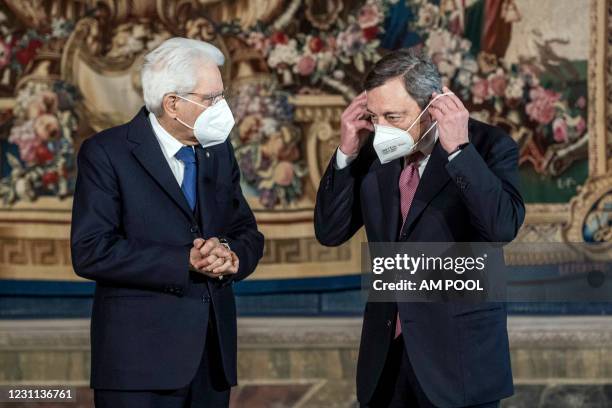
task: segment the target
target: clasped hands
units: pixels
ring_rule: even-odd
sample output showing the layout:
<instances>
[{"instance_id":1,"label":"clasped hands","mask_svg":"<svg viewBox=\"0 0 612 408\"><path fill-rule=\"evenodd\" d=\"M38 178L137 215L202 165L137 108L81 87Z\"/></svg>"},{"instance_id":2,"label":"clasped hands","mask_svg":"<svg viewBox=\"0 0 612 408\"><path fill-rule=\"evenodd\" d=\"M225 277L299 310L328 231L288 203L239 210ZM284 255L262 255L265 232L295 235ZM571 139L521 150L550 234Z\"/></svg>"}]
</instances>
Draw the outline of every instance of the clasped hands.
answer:
<instances>
[{"instance_id":1,"label":"clasped hands","mask_svg":"<svg viewBox=\"0 0 612 408\"><path fill-rule=\"evenodd\" d=\"M197 272L212 278L221 278L225 275L237 273L239 265L239 259L236 254L221 243L218 238L214 237L208 239L198 238L193 241L193 246L190 251L190 269Z\"/></svg>"}]
</instances>

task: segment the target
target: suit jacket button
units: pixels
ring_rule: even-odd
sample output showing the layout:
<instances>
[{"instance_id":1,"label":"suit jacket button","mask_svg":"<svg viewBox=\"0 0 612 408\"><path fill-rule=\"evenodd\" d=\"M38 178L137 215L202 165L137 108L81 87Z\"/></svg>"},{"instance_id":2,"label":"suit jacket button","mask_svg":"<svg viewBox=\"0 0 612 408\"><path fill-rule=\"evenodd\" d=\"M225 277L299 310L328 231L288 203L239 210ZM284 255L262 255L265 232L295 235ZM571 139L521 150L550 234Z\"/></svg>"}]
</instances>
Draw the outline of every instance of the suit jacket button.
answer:
<instances>
[{"instance_id":1,"label":"suit jacket button","mask_svg":"<svg viewBox=\"0 0 612 408\"><path fill-rule=\"evenodd\" d=\"M199 229L198 226L193 226L190 228L190 232L195 233L197 233Z\"/></svg>"},{"instance_id":2,"label":"suit jacket button","mask_svg":"<svg viewBox=\"0 0 612 408\"><path fill-rule=\"evenodd\" d=\"M207 151L206 150L205 155L208 159L210 157L210 153L211 152Z\"/></svg>"},{"instance_id":3,"label":"suit jacket button","mask_svg":"<svg viewBox=\"0 0 612 408\"><path fill-rule=\"evenodd\" d=\"M391 320L387 320L386 323L387 327L390 328L392 323Z\"/></svg>"}]
</instances>

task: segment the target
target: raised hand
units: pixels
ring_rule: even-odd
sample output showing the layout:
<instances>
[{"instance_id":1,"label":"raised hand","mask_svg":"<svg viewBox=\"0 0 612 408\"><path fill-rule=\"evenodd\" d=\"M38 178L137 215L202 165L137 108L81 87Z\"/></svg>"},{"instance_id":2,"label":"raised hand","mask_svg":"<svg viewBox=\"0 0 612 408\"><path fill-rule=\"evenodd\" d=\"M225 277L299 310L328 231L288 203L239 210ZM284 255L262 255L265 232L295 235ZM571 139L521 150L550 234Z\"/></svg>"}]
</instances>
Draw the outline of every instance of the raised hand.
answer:
<instances>
[{"instance_id":1,"label":"raised hand","mask_svg":"<svg viewBox=\"0 0 612 408\"><path fill-rule=\"evenodd\" d=\"M363 116L367 114L366 105L367 98L365 91L355 98L345 110L341 116L341 133L340 150L345 154L349 156L356 155L363 145L368 134L374 130L372 123Z\"/></svg>"},{"instance_id":2,"label":"raised hand","mask_svg":"<svg viewBox=\"0 0 612 408\"><path fill-rule=\"evenodd\" d=\"M432 118L438 122L439 138L441 145L448 154L453 153L460 145L468 142L468 127L469 113L463 104L456 95L452 94L447 96L441 97L434 101L429 108ZM449 88L444 87L443 92L451 92ZM431 96L435 98L438 94L435 91Z\"/></svg>"}]
</instances>

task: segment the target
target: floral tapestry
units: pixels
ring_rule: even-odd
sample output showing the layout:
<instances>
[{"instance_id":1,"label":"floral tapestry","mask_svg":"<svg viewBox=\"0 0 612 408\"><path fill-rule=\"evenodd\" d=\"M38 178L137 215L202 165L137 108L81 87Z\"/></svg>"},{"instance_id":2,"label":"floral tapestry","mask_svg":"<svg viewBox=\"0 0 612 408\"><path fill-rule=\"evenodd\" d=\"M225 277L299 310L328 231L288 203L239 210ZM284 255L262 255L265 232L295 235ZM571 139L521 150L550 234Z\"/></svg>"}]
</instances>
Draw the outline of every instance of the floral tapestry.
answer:
<instances>
[{"instance_id":1,"label":"floral tapestry","mask_svg":"<svg viewBox=\"0 0 612 408\"><path fill-rule=\"evenodd\" d=\"M182 18L178 27L135 15L125 17L121 24L99 25L97 35L107 39L90 51L106 58L135 58L170 36L180 35L207 40L222 38L230 54L237 50L249 53L250 81L234 72L230 79L230 103L238 120L232 138L241 165L245 190L264 210L312 206L313 191L307 187L308 168L304 158L303 130L294 123L292 97L303 95L341 94L347 101L361 91L361 82L367 69L385 53L401 47L423 47L437 65L446 83L466 103L474 118L504 127L519 144L522 181L527 202L565 202L576 193L576 189L587 177L587 56L572 52L572 33L562 33L557 23L538 28L537 2L526 0L388 0L342 1L295 0L270 2L269 10L229 17L227 9L192 8L198 12ZM101 21L109 18L103 2L92 7L79 6L72 14L21 9L11 0L0 10L0 94L15 101L0 115L0 196L5 206L42 196L69 197L74 184L74 154L79 138L98 129L85 122L78 88L62 79L59 67L63 49L80 19L91 18ZM588 14L586 8L571 1L554 2L584 24ZM530 44L514 41L516 27L527 32ZM547 27L556 27L556 31L542 31Z\"/></svg>"}]
</instances>

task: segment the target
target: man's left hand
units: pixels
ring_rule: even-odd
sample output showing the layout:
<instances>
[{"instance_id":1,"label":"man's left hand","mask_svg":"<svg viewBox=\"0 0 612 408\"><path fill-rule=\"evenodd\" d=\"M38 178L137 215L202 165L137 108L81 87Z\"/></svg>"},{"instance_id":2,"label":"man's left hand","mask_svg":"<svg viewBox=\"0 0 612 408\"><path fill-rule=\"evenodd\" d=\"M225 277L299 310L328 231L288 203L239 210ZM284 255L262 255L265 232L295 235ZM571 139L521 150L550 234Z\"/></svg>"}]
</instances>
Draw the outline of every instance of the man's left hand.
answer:
<instances>
[{"instance_id":1,"label":"man's left hand","mask_svg":"<svg viewBox=\"0 0 612 408\"><path fill-rule=\"evenodd\" d=\"M431 104L430 109L432 118L438 122L439 138L441 144L444 150L449 154L455 152L460 145L469 142L468 133L468 127L469 113L463 104L456 95L452 95L441 97ZM444 87L443 92L451 92L449 88ZM435 98L438 94L435 91L431 96Z\"/></svg>"},{"instance_id":2,"label":"man's left hand","mask_svg":"<svg viewBox=\"0 0 612 408\"><path fill-rule=\"evenodd\" d=\"M229 274L233 274L237 273L239 265L239 260L236 254L221 244L218 238L214 237L206 240L199 239L194 242L194 246L199 250L202 257L201 261L197 262L194 266L204 274L211 277L217 277Z\"/></svg>"}]
</instances>

